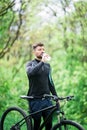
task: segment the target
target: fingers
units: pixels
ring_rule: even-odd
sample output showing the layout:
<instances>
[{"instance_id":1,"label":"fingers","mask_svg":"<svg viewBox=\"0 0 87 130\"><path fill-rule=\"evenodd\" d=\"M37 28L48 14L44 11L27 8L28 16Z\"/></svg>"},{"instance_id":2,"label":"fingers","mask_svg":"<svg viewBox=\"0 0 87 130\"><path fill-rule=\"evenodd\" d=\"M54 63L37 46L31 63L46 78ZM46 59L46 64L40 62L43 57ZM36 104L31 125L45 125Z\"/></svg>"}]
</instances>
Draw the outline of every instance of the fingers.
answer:
<instances>
[{"instance_id":1,"label":"fingers","mask_svg":"<svg viewBox=\"0 0 87 130\"><path fill-rule=\"evenodd\" d=\"M50 60L50 56L48 54L44 53L42 57L42 61L45 62Z\"/></svg>"}]
</instances>

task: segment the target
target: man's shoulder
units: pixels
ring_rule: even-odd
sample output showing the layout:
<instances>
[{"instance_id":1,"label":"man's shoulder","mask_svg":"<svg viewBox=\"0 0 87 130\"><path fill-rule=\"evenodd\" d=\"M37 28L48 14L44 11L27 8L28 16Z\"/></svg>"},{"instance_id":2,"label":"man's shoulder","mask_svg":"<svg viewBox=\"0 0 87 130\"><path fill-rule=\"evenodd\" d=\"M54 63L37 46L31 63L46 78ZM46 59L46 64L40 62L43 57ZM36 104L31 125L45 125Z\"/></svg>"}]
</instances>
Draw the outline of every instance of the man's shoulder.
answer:
<instances>
[{"instance_id":1,"label":"man's shoulder","mask_svg":"<svg viewBox=\"0 0 87 130\"><path fill-rule=\"evenodd\" d=\"M31 60L26 62L26 66L32 64L34 61L35 63L35 60Z\"/></svg>"},{"instance_id":2,"label":"man's shoulder","mask_svg":"<svg viewBox=\"0 0 87 130\"><path fill-rule=\"evenodd\" d=\"M50 66L50 63L46 62L45 63L45 64Z\"/></svg>"},{"instance_id":3,"label":"man's shoulder","mask_svg":"<svg viewBox=\"0 0 87 130\"><path fill-rule=\"evenodd\" d=\"M45 65L50 67L50 64L46 62Z\"/></svg>"}]
</instances>

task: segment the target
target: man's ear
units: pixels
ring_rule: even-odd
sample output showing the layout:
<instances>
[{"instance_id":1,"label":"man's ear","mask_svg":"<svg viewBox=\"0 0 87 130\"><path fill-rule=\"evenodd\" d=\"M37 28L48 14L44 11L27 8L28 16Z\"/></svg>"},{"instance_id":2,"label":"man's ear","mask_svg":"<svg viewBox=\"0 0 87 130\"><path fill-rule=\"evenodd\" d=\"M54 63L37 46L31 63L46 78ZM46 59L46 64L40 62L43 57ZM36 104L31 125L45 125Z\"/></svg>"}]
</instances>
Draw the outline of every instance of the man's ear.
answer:
<instances>
[{"instance_id":1,"label":"man's ear","mask_svg":"<svg viewBox=\"0 0 87 130\"><path fill-rule=\"evenodd\" d=\"M34 51L33 49L32 54L35 55L35 50Z\"/></svg>"}]
</instances>

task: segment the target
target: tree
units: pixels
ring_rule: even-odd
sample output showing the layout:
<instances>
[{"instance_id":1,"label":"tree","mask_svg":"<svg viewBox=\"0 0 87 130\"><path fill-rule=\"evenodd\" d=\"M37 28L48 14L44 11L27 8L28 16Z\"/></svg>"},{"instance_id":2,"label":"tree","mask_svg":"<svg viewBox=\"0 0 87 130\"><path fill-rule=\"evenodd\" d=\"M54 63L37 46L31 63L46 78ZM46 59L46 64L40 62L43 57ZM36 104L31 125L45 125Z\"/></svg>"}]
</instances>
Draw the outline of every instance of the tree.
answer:
<instances>
[{"instance_id":1,"label":"tree","mask_svg":"<svg viewBox=\"0 0 87 130\"><path fill-rule=\"evenodd\" d=\"M1 7L0 12L0 26L1 24L0 28L1 32L0 30L0 58L2 58L11 48L15 42L15 41L18 37L20 29L22 24L22 21L23 9L24 11L23 7L24 5L23 1L19 1L19 3L16 2L18 1L12 0L14 1L6 0L4 1L2 0L0 2Z\"/></svg>"}]
</instances>

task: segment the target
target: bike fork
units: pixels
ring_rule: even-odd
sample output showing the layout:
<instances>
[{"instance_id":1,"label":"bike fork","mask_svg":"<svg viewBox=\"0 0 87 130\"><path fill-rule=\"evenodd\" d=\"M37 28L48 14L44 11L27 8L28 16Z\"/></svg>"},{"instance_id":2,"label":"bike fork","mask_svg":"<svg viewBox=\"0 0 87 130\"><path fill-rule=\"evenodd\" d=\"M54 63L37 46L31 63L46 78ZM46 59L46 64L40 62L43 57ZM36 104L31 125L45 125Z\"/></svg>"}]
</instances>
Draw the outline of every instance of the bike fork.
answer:
<instances>
[{"instance_id":1,"label":"bike fork","mask_svg":"<svg viewBox=\"0 0 87 130\"><path fill-rule=\"evenodd\" d=\"M61 125L62 123L62 121L65 120L66 120L66 119L63 112L61 112L62 114L62 118L60 114L59 113L57 117L59 122ZM67 126L66 125L65 123L64 126L60 125L59 130L69 130Z\"/></svg>"},{"instance_id":2,"label":"bike fork","mask_svg":"<svg viewBox=\"0 0 87 130\"><path fill-rule=\"evenodd\" d=\"M66 123L64 126L60 125L59 130L69 130L67 126L66 127ZM62 124L62 123L63 122L59 123Z\"/></svg>"}]
</instances>

